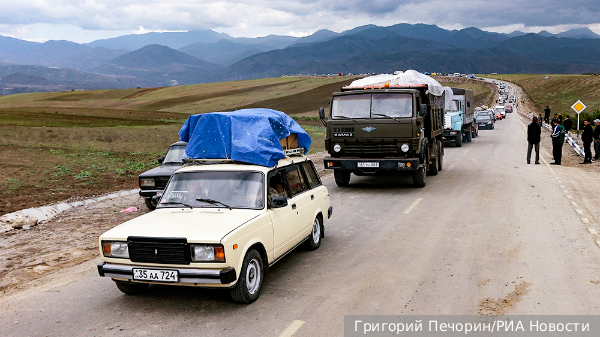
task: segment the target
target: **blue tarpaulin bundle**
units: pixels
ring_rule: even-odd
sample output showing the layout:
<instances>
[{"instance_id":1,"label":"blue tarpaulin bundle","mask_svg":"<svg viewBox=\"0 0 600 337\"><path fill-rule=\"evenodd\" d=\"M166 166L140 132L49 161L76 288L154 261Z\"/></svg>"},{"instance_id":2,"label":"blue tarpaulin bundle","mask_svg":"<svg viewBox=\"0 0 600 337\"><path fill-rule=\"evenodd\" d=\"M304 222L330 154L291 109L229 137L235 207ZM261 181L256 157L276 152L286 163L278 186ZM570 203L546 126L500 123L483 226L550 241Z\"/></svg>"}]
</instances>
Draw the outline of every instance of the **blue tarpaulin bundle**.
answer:
<instances>
[{"instance_id":1,"label":"blue tarpaulin bundle","mask_svg":"<svg viewBox=\"0 0 600 337\"><path fill-rule=\"evenodd\" d=\"M283 112L262 108L244 109L231 112L216 112L193 115L188 118L179 132L180 140L188 143L185 153L186 157L192 159L227 159L269 167L276 165L279 160L285 157L279 141L287 137L292 133L298 134L298 146L304 148L306 154L311 143L310 137L297 122Z\"/></svg>"}]
</instances>

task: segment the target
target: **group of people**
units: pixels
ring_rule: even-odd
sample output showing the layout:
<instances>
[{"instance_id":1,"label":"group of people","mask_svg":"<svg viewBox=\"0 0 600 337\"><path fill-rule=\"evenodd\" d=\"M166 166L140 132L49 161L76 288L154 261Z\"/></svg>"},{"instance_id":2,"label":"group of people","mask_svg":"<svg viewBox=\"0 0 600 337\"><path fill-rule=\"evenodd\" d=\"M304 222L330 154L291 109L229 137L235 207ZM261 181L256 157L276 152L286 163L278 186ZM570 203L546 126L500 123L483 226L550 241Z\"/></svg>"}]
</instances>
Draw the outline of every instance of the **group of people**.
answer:
<instances>
[{"instance_id":1,"label":"group of people","mask_svg":"<svg viewBox=\"0 0 600 337\"><path fill-rule=\"evenodd\" d=\"M556 114L552 120L552 132L551 136L552 140L554 162L550 163L553 165L561 165L562 153L562 149L565 139L565 134L572 129L573 123L567 115L563 123L562 114ZM592 128L590 120L586 119L584 122L584 128L581 137L584 147L584 160L581 164L587 164L592 163L592 159L591 145L594 144L595 156L592 158L597 161L600 157L600 119L593 120L596 127ZM544 118L543 120L541 114L537 117L533 117L532 123L528 125L527 133L528 143L527 160L527 164L530 164L532 149L535 149L536 155L535 164L539 164L539 145L541 138L541 128L543 121L549 122L550 112L549 105L544 110Z\"/></svg>"}]
</instances>

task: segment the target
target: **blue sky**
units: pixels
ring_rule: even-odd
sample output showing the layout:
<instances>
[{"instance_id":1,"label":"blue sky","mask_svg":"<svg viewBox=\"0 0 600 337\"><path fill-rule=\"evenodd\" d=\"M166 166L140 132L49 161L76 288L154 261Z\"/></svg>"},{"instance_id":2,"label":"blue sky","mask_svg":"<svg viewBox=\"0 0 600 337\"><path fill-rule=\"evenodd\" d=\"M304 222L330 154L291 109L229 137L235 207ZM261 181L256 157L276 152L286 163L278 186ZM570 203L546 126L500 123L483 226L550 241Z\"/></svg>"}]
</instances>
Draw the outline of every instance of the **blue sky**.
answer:
<instances>
[{"instance_id":1,"label":"blue sky","mask_svg":"<svg viewBox=\"0 0 600 337\"><path fill-rule=\"evenodd\" d=\"M104 38L155 31L182 31L198 29L210 29L237 37L257 37L271 34L301 36L309 35L320 29L327 29L339 32L366 24L385 26L401 23L419 23L434 24L447 29L457 29L475 27L485 30L506 33L518 30L526 32L538 32L542 30L557 33L573 28L588 27L600 35L600 0L573 0L569 1L545 0L504 0L500 1L478 0L325 0L301 0L297 1L279 0L227 0L217 1L195 0L177 0L169 1L143 0L0 0L0 35L41 42L49 40L67 40L82 43Z\"/></svg>"}]
</instances>

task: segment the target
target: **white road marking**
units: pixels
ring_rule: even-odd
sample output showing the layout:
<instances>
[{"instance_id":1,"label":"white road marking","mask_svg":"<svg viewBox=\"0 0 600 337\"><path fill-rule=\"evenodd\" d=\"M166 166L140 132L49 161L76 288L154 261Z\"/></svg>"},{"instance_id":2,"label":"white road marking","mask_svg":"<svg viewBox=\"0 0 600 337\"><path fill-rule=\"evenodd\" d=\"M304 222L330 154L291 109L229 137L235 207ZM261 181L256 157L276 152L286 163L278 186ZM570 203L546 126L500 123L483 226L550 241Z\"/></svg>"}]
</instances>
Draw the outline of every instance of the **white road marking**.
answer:
<instances>
[{"instance_id":1,"label":"white road marking","mask_svg":"<svg viewBox=\"0 0 600 337\"><path fill-rule=\"evenodd\" d=\"M590 222L587 218L581 218L582 222L586 223L587 224L591 223Z\"/></svg>"},{"instance_id":2,"label":"white road marking","mask_svg":"<svg viewBox=\"0 0 600 337\"><path fill-rule=\"evenodd\" d=\"M465 154L470 150L468 149L464 151Z\"/></svg>"},{"instance_id":3,"label":"white road marking","mask_svg":"<svg viewBox=\"0 0 600 337\"><path fill-rule=\"evenodd\" d=\"M411 204L409 208L404 211L404 214L407 214L411 212L423 199L424 198L418 198L416 201Z\"/></svg>"},{"instance_id":4,"label":"white road marking","mask_svg":"<svg viewBox=\"0 0 600 337\"><path fill-rule=\"evenodd\" d=\"M582 215L583 213L583 211L579 209L576 209L577 213Z\"/></svg>"},{"instance_id":5,"label":"white road marking","mask_svg":"<svg viewBox=\"0 0 600 337\"><path fill-rule=\"evenodd\" d=\"M297 331L305 322L306 321L299 320L295 320L278 336L281 337L292 337Z\"/></svg>"},{"instance_id":6,"label":"white road marking","mask_svg":"<svg viewBox=\"0 0 600 337\"><path fill-rule=\"evenodd\" d=\"M598 234L596 230L593 228L588 228L588 231L591 233L589 234L596 235Z\"/></svg>"},{"instance_id":7,"label":"white road marking","mask_svg":"<svg viewBox=\"0 0 600 337\"><path fill-rule=\"evenodd\" d=\"M565 189L566 187L564 185L560 185L561 188Z\"/></svg>"},{"instance_id":8,"label":"white road marking","mask_svg":"<svg viewBox=\"0 0 600 337\"><path fill-rule=\"evenodd\" d=\"M569 195L565 196L569 199L572 199L573 197Z\"/></svg>"},{"instance_id":9,"label":"white road marking","mask_svg":"<svg viewBox=\"0 0 600 337\"><path fill-rule=\"evenodd\" d=\"M563 189L564 193L568 193L568 190L564 190Z\"/></svg>"},{"instance_id":10,"label":"white road marking","mask_svg":"<svg viewBox=\"0 0 600 337\"><path fill-rule=\"evenodd\" d=\"M600 245L600 240L596 241L599 247Z\"/></svg>"},{"instance_id":11,"label":"white road marking","mask_svg":"<svg viewBox=\"0 0 600 337\"><path fill-rule=\"evenodd\" d=\"M571 202L572 205L576 207L577 207L577 203L575 202Z\"/></svg>"}]
</instances>

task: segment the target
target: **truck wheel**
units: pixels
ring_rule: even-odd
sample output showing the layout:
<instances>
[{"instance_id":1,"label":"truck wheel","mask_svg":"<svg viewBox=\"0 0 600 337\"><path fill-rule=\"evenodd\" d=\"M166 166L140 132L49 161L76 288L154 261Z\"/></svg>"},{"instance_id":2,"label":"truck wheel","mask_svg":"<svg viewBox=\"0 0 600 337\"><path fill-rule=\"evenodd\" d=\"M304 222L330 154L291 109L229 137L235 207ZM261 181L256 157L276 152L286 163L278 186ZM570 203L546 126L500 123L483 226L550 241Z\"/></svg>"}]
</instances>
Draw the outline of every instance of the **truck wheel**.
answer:
<instances>
[{"instance_id":1,"label":"truck wheel","mask_svg":"<svg viewBox=\"0 0 600 337\"><path fill-rule=\"evenodd\" d=\"M156 208L156 202L155 204L152 200L152 198L144 198L145 203L148 209L153 210L157 209Z\"/></svg>"},{"instance_id":2,"label":"truck wheel","mask_svg":"<svg viewBox=\"0 0 600 337\"><path fill-rule=\"evenodd\" d=\"M334 169L334 176L336 184L340 187L345 187L349 185L351 172L349 171Z\"/></svg>"},{"instance_id":3,"label":"truck wheel","mask_svg":"<svg viewBox=\"0 0 600 337\"><path fill-rule=\"evenodd\" d=\"M465 138L466 142L471 142L472 140L472 126L469 126L465 135L467 136Z\"/></svg>"},{"instance_id":4,"label":"truck wheel","mask_svg":"<svg viewBox=\"0 0 600 337\"><path fill-rule=\"evenodd\" d=\"M462 145L462 132L460 132L456 137L456 147L461 147Z\"/></svg>"},{"instance_id":5,"label":"truck wheel","mask_svg":"<svg viewBox=\"0 0 600 337\"><path fill-rule=\"evenodd\" d=\"M441 146L439 147L438 148L438 159L437 163L438 167L438 171L442 171L443 167L443 150Z\"/></svg>"},{"instance_id":6,"label":"truck wheel","mask_svg":"<svg viewBox=\"0 0 600 337\"><path fill-rule=\"evenodd\" d=\"M136 295L145 292L149 286L149 284L145 283L126 282L114 280L118 289L122 292L128 295Z\"/></svg>"},{"instance_id":7,"label":"truck wheel","mask_svg":"<svg viewBox=\"0 0 600 337\"><path fill-rule=\"evenodd\" d=\"M250 249L245 256L238 280L235 286L231 289L230 293L233 300L238 303L248 304L254 302L259 296L262 287L264 271L262 258L256 250Z\"/></svg>"},{"instance_id":8,"label":"truck wheel","mask_svg":"<svg viewBox=\"0 0 600 337\"><path fill-rule=\"evenodd\" d=\"M317 216L314 221L313 224L312 230L308 240L305 243L305 247L309 250L315 250L319 248L321 243L322 231L322 227L321 220L319 216Z\"/></svg>"},{"instance_id":9,"label":"truck wheel","mask_svg":"<svg viewBox=\"0 0 600 337\"><path fill-rule=\"evenodd\" d=\"M415 187L421 187L419 188L425 187L426 183L426 174L425 169L426 168L422 167L413 172L412 175L413 183Z\"/></svg>"},{"instance_id":10,"label":"truck wheel","mask_svg":"<svg viewBox=\"0 0 600 337\"><path fill-rule=\"evenodd\" d=\"M440 152L438 147L436 146L437 147L433 149L434 154L435 153L434 158L429 166L429 168L427 172L427 175L434 176L438 174L438 168L439 154Z\"/></svg>"}]
</instances>

